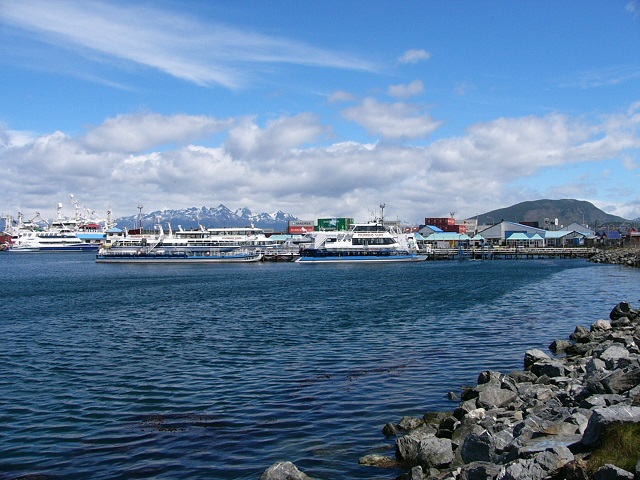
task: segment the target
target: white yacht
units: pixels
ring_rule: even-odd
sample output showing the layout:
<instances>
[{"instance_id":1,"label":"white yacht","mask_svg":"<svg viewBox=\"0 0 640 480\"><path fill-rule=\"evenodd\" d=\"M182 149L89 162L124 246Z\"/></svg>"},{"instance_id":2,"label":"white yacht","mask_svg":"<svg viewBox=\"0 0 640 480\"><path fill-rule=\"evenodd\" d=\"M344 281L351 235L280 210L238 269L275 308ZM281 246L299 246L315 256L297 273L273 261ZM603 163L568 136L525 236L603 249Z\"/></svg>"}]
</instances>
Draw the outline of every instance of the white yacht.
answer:
<instances>
[{"instance_id":1,"label":"white yacht","mask_svg":"<svg viewBox=\"0 0 640 480\"><path fill-rule=\"evenodd\" d=\"M369 223L354 224L349 231L333 232L314 232L309 234L313 240L313 245L301 249L300 256L297 262L306 264L319 263L364 262L395 262L422 261L427 259L428 255L423 253L419 253L413 233L403 233L397 227L384 225L384 221L380 220Z\"/></svg>"}]
</instances>

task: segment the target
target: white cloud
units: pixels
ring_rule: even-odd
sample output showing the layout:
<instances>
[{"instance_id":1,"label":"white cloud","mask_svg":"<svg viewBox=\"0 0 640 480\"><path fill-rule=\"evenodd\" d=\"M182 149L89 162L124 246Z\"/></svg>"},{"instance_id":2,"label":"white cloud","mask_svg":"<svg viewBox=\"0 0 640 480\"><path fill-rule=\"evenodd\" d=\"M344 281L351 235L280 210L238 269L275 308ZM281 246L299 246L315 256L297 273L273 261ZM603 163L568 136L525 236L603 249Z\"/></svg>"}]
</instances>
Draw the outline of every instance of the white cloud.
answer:
<instances>
[{"instance_id":1,"label":"white cloud","mask_svg":"<svg viewBox=\"0 0 640 480\"><path fill-rule=\"evenodd\" d=\"M243 158L254 157L264 159L278 156L281 152L285 152L290 149L301 147L316 140L321 135L327 132L327 128L321 125L318 118L309 112L291 117L284 117L268 122L266 128L262 129L254 122L255 118L246 118L236 124L229 132L229 136L224 147L235 156Z\"/></svg>"},{"instance_id":2,"label":"white cloud","mask_svg":"<svg viewBox=\"0 0 640 480\"><path fill-rule=\"evenodd\" d=\"M589 121L556 114L541 117L501 118L471 126L463 136L440 139L423 147L400 143L364 143L349 141L325 145L319 143L330 128L310 113L274 118L261 127L253 117L231 119L222 124L210 118L155 115L121 116L108 120L85 135L73 137L59 131L33 137L0 126L0 163L4 166L0 184L5 199L20 198L21 206L32 211L52 209L57 201L71 193L97 211L105 211L111 203L117 216L132 214L139 202L148 210L224 204L231 208L247 207L256 212L283 210L308 219L338 214L364 220L379 203L386 203L388 216L419 223L425 216L439 216L455 210L461 218L512 204L537 194L600 198L600 202L613 205L616 201L603 198L603 188L611 188L613 200L623 192L629 201L614 214L637 212L637 154L634 149L640 148L638 108ZM361 121L369 116L372 130L408 137L407 132L420 131L420 127L405 124L404 119L417 118L417 124L434 125L405 104L381 104L370 98L351 114ZM598 170L620 171L627 164L629 184L620 183L620 175L604 181L597 173L555 184L538 193L518 182L579 164L599 166ZM227 138L217 146L183 145L189 124L204 133L226 127ZM133 139L119 140L129 127L134 131ZM178 146L160 149L170 141ZM0 211L14 210L5 203ZM389 127L387 123L399 123L403 127ZM169 133L175 127L184 133Z\"/></svg>"},{"instance_id":3,"label":"white cloud","mask_svg":"<svg viewBox=\"0 0 640 480\"><path fill-rule=\"evenodd\" d=\"M420 80L415 80L408 84L391 85L388 90L388 94L393 97L405 99L419 94L424 92L424 83Z\"/></svg>"},{"instance_id":4,"label":"white cloud","mask_svg":"<svg viewBox=\"0 0 640 480\"><path fill-rule=\"evenodd\" d=\"M344 117L365 127L370 134L382 136L389 139L406 139L425 138L435 131L442 123L432 118L428 113L422 111L415 105L401 102L393 103L381 103L372 98L366 98L361 105L345 109L342 113Z\"/></svg>"},{"instance_id":5,"label":"white cloud","mask_svg":"<svg viewBox=\"0 0 640 480\"><path fill-rule=\"evenodd\" d=\"M168 116L152 113L144 113L142 114L120 115L114 118L107 119L103 124L89 132L83 139L83 143L88 147L95 150L110 150L133 153L145 151L150 148L170 144L184 145L192 141L202 139L213 133L218 132L231 126L229 121L223 121L202 115L174 115Z\"/></svg>"},{"instance_id":6,"label":"white cloud","mask_svg":"<svg viewBox=\"0 0 640 480\"><path fill-rule=\"evenodd\" d=\"M235 90L258 76L254 74L264 65L291 64L324 68L367 71L375 71L376 67L367 61L342 52L325 50L297 41L245 31L214 23L204 23L186 14L146 7L86 0L81 2L72 1L22 0L18 2L4 2L0 11L0 22L22 29L46 43L76 51L85 57L88 51L95 55L119 59L156 69L178 78L200 85L219 85Z\"/></svg>"},{"instance_id":7,"label":"white cloud","mask_svg":"<svg viewBox=\"0 0 640 480\"><path fill-rule=\"evenodd\" d=\"M349 102L355 99L354 95L348 92L340 90L332 93L328 98L328 103L336 103Z\"/></svg>"},{"instance_id":8,"label":"white cloud","mask_svg":"<svg viewBox=\"0 0 640 480\"><path fill-rule=\"evenodd\" d=\"M409 49L398 59L398 63L405 64L414 64L423 61L427 60L431 57L430 53L423 49Z\"/></svg>"}]
</instances>

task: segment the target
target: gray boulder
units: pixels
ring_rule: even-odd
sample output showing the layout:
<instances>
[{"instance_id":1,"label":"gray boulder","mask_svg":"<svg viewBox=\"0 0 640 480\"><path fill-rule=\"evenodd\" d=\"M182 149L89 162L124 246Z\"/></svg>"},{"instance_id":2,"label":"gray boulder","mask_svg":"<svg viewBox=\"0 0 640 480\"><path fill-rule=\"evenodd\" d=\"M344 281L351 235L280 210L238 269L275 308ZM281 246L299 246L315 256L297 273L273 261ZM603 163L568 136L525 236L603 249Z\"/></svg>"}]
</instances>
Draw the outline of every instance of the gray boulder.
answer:
<instances>
[{"instance_id":1,"label":"gray boulder","mask_svg":"<svg viewBox=\"0 0 640 480\"><path fill-rule=\"evenodd\" d=\"M590 328L591 332L603 332L608 331L612 329L611 322L607 320L601 319L593 323Z\"/></svg>"},{"instance_id":2,"label":"gray boulder","mask_svg":"<svg viewBox=\"0 0 640 480\"><path fill-rule=\"evenodd\" d=\"M451 440L444 438L438 438L434 437L424 439L420 442L417 457L417 461L421 466L429 468L440 468L448 466L454 460L454 455Z\"/></svg>"},{"instance_id":3,"label":"gray boulder","mask_svg":"<svg viewBox=\"0 0 640 480\"><path fill-rule=\"evenodd\" d=\"M481 391L477 400L477 405L482 408L488 409L492 409L504 407L510 404L518 397L517 393L510 390L499 388L501 386L497 385L492 388L486 388Z\"/></svg>"},{"instance_id":4,"label":"gray boulder","mask_svg":"<svg viewBox=\"0 0 640 480\"><path fill-rule=\"evenodd\" d=\"M477 384L480 385L491 382L500 382L504 375L500 372L487 370L480 373L478 377Z\"/></svg>"},{"instance_id":5,"label":"gray boulder","mask_svg":"<svg viewBox=\"0 0 640 480\"><path fill-rule=\"evenodd\" d=\"M531 365L530 369L533 373L539 377L545 375L551 378L556 377L560 377L565 376L567 372L567 368L563 362L556 360L550 360L545 360L539 361Z\"/></svg>"},{"instance_id":6,"label":"gray boulder","mask_svg":"<svg viewBox=\"0 0 640 480\"><path fill-rule=\"evenodd\" d=\"M611 320L616 320L623 317L627 317L631 320L637 319L640 314L640 311L631 309L631 303L625 302L620 302L617 306L613 308L609 315Z\"/></svg>"},{"instance_id":7,"label":"gray boulder","mask_svg":"<svg viewBox=\"0 0 640 480\"><path fill-rule=\"evenodd\" d=\"M480 434L471 434L466 437L460 447L460 457L464 463L479 462L490 462L494 461L496 446L495 439L485 431Z\"/></svg>"},{"instance_id":8,"label":"gray boulder","mask_svg":"<svg viewBox=\"0 0 640 480\"><path fill-rule=\"evenodd\" d=\"M517 370L509 373L508 376L517 383L523 383L528 382L532 383L537 380L537 376L531 372L527 370Z\"/></svg>"},{"instance_id":9,"label":"gray boulder","mask_svg":"<svg viewBox=\"0 0 640 480\"><path fill-rule=\"evenodd\" d=\"M563 453L547 450L527 459L520 459L510 463L503 468L497 478L500 480L542 480L552 475L557 472L567 463L573 459L572 454L570 459Z\"/></svg>"},{"instance_id":10,"label":"gray boulder","mask_svg":"<svg viewBox=\"0 0 640 480\"><path fill-rule=\"evenodd\" d=\"M537 349L533 349L525 352L524 361L524 366L526 370L529 370L532 365L539 361L544 360L549 360L550 358L546 353L541 350Z\"/></svg>"},{"instance_id":11,"label":"gray boulder","mask_svg":"<svg viewBox=\"0 0 640 480\"><path fill-rule=\"evenodd\" d=\"M590 418L583 435L582 443L588 447L597 443L608 425L619 422L627 422L640 423L640 407L618 405L605 408L596 408Z\"/></svg>"},{"instance_id":12,"label":"gray boulder","mask_svg":"<svg viewBox=\"0 0 640 480\"><path fill-rule=\"evenodd\" d=\"M577 326L574 331L570 336L570 339L576 342L581 343L586 343L590 341L590 337L589 332L584 326Z\"/></svg>"},{"instance_id":13,"label":"gray boulder","mask_svg":"<svg viewBox=\"0 0 640 480\"><path fill-rule=\"evenodd\" d=\"M627 391L635 387L640 384L640 367L636 366L630 366L630 367L615 370L605 377L600 380L602 384L608 393L615 394L619 394Z\"/></svg>"},{"instance_id":14,"label":"gray boulder","mask_svg":"<svg viewBox=\"0 0 640 480\"><path fill-rule=\"evenodd\" d=\"M412 465L416 465L418 462L418 455L421 442L429 438L436 438L432 431L424 428L419 428L396 440L395 447L396 458L400 461Z\"/></svg>"},{"instance_id":15,"label":"gray boulder","mask_svg":"<svg viewBox=\"0 0 640 480\"><path fill-rule=\"evenodd\" d=\"M458 477L459 480L487 480L496 478L500 471L500 466L492 463L484 462L473 462L463 466L460 470L460 473Z\"/></svg>"},{"instance_id":16,"label":"gray boulder","mask_svg":"<svg viewBox=\"0 0 640 480\"><path fill-rule=\"evenodd\" d=\"M270 467L261 475L260 480L310 480L312 479L299 470L292 462L287 461L285 462L278 462Z\"/></svg>"},{"instance_id":17,"label":"gray boulder","mask_svg":"<svg viewBox=\"0 0 640 480\"><path fill-rule=\"evenodd\" d=\"M555 353L562 352L568 349L572 346L571 342L570 342L566 340L554 340L549 346L549 350Z\"/></svg>"},{"instance_id":18,"label":"gray boulder","mask_svg":"<svg viewBox=\"0 0 640 480\"><path fill-rule=\"evenodd\" d=\"M594 475L594 480L634 480L634 474L618 467L613 465L608 464L601 467Z\"/></svg>"},{"instance_id":19,"label":"gray boulder","mask_svg":"<svg viewBox=\"0 0 640 480\"><path fill-rule=\"evenodd\" d=\"M599 356L600 359L605 362L606 368L610 370L616 367L622 359L628 359L630 355L628 350L624 347L617 344L613 344L603 351Z\"/></svg>"}]
</instances>

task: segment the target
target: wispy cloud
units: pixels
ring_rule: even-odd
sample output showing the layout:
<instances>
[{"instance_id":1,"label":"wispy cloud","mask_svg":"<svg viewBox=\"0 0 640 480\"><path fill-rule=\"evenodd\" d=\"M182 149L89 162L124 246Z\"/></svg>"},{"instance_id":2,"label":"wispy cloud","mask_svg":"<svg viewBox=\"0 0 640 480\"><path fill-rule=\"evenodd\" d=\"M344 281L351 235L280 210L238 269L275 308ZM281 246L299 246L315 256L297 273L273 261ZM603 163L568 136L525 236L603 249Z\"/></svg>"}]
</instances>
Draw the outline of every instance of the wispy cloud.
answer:
<instances>
[{"instance_id":1,"label":"wispy cloud","mask_svg":"<svg viewBox=\"0 0 640 480\"><path fill-rule=\"evenodd\" d=\"M409 49L398 59L398 63L405 64L414 64L419 62L428 60L432 55L424 49Z\"/></svg>"},{"instance_id":2,"label":"wispy cloud","mask_svg":"<svg viewBox=\"0 0 640 480\"><path fill-rule=\"evenodd\" d=\"M576 87L586 89L617 85L640 78L640 69L634 68L611 68L613 69L588 71L581 74L576 79L562 82L561 86L573 88Z\"/></svg>"},{"instance_id":3,"label":"wispy cloud","mask_svg":"<svg viewBox=\"0 0 640 480\"><path fill-rule=\"evenodd\" d=\"M63 1L23 0L19 2L5 2L0 10L0 22L17 28L51 45L74 50L82 54L89 52L108 58L115 58L157 69L175 77L200 85L219 85L232 89L245 85L251 77L250 73L262 65L291 64L323 68L369 71L377 70L372 63L345 53L318 48L299 41L237 29L218 23L201 21L176 12L122 4L113 4L94 1Z\"/></svg>"}]
</instances>

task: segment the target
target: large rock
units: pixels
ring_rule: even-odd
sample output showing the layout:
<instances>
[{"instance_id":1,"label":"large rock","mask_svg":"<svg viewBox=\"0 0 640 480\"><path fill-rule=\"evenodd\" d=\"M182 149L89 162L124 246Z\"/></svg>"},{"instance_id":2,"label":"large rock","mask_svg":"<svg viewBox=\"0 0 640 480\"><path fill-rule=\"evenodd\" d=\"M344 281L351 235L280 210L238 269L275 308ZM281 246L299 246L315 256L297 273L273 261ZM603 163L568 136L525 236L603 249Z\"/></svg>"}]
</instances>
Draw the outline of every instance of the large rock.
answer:
<instances>
[{"instance_id":1,"label":"large rock","mask_svg":"<svg viewBox=\"0 0 640 480\"><path fill-rule=\"evenodd\" d=\"M460 454L461 458L464 463L479 462L490 462L494 461L496 448L495 439L486 431L480 434L472 434L467 436L460 447Z\"/></svg>"},{"instance_id":2,"label":"large rock","mask_svg":"<svg viewBox=\"0 0 640 480\"><path fill-rule=\"evenodd\" d=\"M500 467L499 465L487 462L473 462L463 466L460 471L459 480L486 480L496 478L500 471Z\"/></svg>"},{"instance_id":3,"label":"large rock","mask_svg":"<svg viewBox=\"0 0 640 480\"><path fill-rule=\"evenodd\" d=\"M302 472L291 462L285 461L287 462L278 462L270 467L261 475L260 480L310 480L312 479Z\"/></svg>"},{"instance_id":4,"label":"large rock","mask_svg":"<svg viewBox=\"0 0 640 480\"><path fill-rule=\"evenodd\" d=\"M517 393L510 390L500 388L497 384L495 387L483 389L480 393L477 402L478 406L485 409L492 409L504 407L513 402L518 397Z\"/></svg>"},{"instance_id":5,"label":"large rock","mask_svg":"<svg viewBox=\"0 0 640 480\"><path fill-rule=\"evenodd\" d=\"M630 366L630 367L615 370L600 381L608 393L617 394L625 392L635 387L640 384L640 367L636 366Z\"/></svg>"},{"instance_id":6,"label":"large rock","mask_svg":"<svg viewBox=\"0 0 640 480\"><path fill-rule=\"evenodd\" d=\"M448 466L453 460L454 456L451 440L443 438L437 438L436 437L423 439L420 443L417 458L418 463L423 467L432 468L430 467L440 468Z\"/></svg>"},{"instance_id":7,"label":"large rock","mask_svg":"<svg viewBox=\"0 0 640 480\"><path fill-rule=\"evenodd\" d=\"M591 332L603 332L608 331L612 329L611 322L607 320L601 319L593 323L590 328Z\"/></svg>"},{"instance_id":8,"label":"large rock","mask_svg":"<svg viewBox=\"0 0 640 480\"><path fill-rule=\"evenodd\" d=\"M632 320L636 319L639 315L639 310L632 310L630 303L626 302L621 302L615 307L613 309L610 313L610 320L616 320L623 317L626 317Z\"/></svg>"},{"instance_id":9,"label":"large rock","mask_svg":"<svg viewBox=\"0 0 640 480\"><path fill-rule=\"evenodd\" d=\"M418 463L418 455L420 448L421 442L429 438L436 438L432 431L425 428L419 428L396 440L395 447L396 458L401 462L406 464L415 465Z\"/></svg>"},{"instance_id":10,"label":"large rock","mask_svg":"<svg viewBox=\"0 0 640 480\"><path fill-rule=\"evenodd\" d=\"M593 476L594 480L634 480L634 474L618 467L610 464L606 464L599 469Z\"/></svg>"},{"instance_id":11,"label":"large rock","mask_svg":"<svg viewBox=\"0 0 640 480\"><path fill-rule=\"evenodd\" d=\"M550 358L546 353L541 350L537 349L533 349L525 352L524 360L524 364L525 370L529 370L532 365L539 361L544 360L549 360Z\"/></svg>"},{"instance_id":12,"label":"large rock","mask_svg":"<svg viewBox=\"0 0 640 480\"><path fill-rule=\"evenodd\" d=\"M590 418L583 435L582 443L588 447L597 443L608 425L619 422L627 422L640 423L640 407L615 405L607 408L596 408Z\"/></svg>"},{"instance_id":13,"label":"large rock","mask_svg":"<svg viewBox=\"0 0 640 480\"><path fill-rule=\"evenodd\" d=\"M600 359L605 362L606 367L610 370L614 368L619 364L622 359L628 359L630 355L628 350L624 347L617 344L613 344L603 351L599 356Z\"/></svg>"},{"instance_id":14,"label":"large rock","mask_svg":"<svg viewBox=\"0 0 640 480\"><path fill-rule=\"evenodd\" d=\"M560 377L566 375L567 369L564 363L558 360L542 360L535 363L530 367L531 372L532 372L539 377L545 375L551 378L556 377Z\"/></svg>"},{"instance_id":15,"label":"large rock","mask_svg":"<svg viewBox=\"0 0 640 480\"><path fill-rule=\"evenodd\" d=\"M559 453L553 450L547 450L528 459L519 459L505 466L501 471L497 478L499 480L542 480L551 476L556 472L560 470L564 465L570 461L564 453Z\"/></svg>"}]
</instances>

